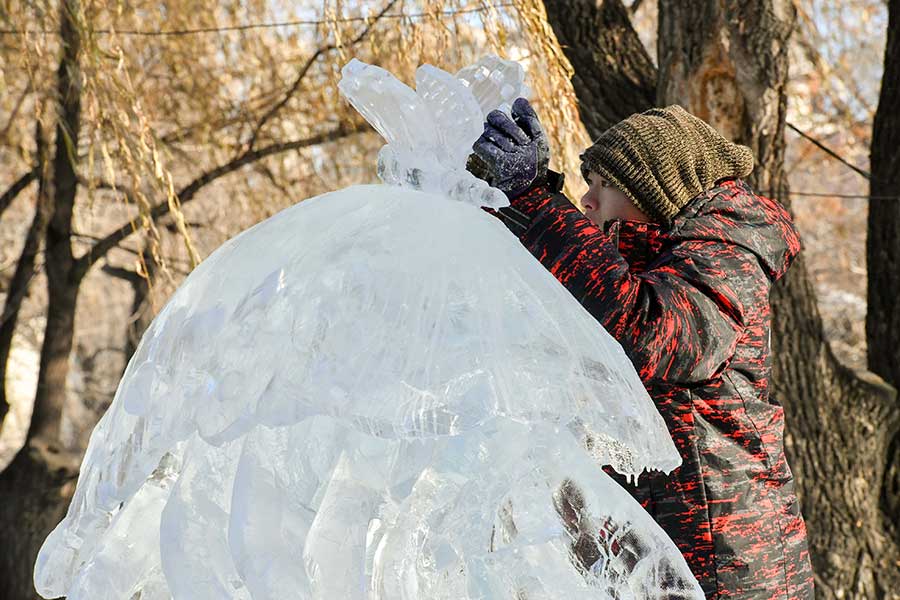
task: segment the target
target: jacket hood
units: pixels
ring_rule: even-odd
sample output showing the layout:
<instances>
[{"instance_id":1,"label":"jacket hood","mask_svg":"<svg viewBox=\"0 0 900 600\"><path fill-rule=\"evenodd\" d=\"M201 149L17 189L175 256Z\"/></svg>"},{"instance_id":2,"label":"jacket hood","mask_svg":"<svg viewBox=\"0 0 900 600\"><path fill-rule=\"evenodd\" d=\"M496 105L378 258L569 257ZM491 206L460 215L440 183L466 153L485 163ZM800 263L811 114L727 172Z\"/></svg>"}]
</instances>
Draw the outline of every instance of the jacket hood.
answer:
<instances>
[{"instance_id":1,"label":"jacket hood","mask_svg":"<svg viewBox=\"0 0 900 600\"><path fill-rule=\"evenodd\" d=\"M618 235L633 239L644 238L651 242L663 238L672 243L694 240L717 241L740 246L755 254L770 280L774 282L784 276L801 250L801 238L790 214L778 201L756 194L745 181L738 177L718 182L716 186L692 199L674 218L668 230L665 225L622 219L613 219L604 223L603 231L616 231Z\"/></svg>"},{"instance_id":2,"label":"jacket hood","mask_svg":"<svg viewBox=\"0 0 900 600\"><path fill-rule=\"evenodd\" d=\"M757 194L743 179L734 178L720 182L717 186L694 198L675 218L668 234L673 240L713 240L738 245L754 253L773 282L783 277L801 251L801 238L790 214L780 202Z\"/></svg>"}]
</instances>

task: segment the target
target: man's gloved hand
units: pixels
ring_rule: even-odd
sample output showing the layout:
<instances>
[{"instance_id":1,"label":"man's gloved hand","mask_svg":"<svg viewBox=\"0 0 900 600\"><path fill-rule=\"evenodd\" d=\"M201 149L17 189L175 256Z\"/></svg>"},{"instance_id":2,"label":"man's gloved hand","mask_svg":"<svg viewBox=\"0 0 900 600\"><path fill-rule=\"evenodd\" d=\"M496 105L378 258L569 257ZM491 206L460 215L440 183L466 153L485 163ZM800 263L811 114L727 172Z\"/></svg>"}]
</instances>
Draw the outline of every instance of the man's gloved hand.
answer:
<instances>
[{"instance_id":1,"label":"man's gloved hand","mask_svg":"<svg viewBox=\"0 0 900 600\"><path fill-rule=\"evenodd\" d=\"M484 132L473 145L474 154L469 157L467 168L471 173L504 192L510 200L546 179L549 160L549 147L547 138L533 109L525 98L519 97L513 103L511 111L512 119L499 110L491 111L487 116Z\"/></svg>"}]
</instances>

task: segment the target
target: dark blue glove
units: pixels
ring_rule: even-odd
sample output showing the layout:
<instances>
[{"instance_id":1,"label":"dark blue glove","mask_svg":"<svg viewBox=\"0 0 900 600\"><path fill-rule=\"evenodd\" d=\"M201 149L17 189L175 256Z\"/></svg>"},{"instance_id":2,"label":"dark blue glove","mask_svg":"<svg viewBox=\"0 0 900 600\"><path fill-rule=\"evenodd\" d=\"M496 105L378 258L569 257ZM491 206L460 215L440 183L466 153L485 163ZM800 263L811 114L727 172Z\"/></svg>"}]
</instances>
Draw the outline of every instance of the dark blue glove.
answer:
<instances>
[{"instance_id":1,"label":"dark blue glove","mask_svg":"<svg viewBox=\"0 0 900 600\"><path fill-rule=\"evenodd\" d=\"M497 109L488 114L483 133L473 145L474 152L467 164L467 169L490 185L503 191L510 200L546 179L549 160L549 147L547 138L533 109L525 98L519 97L513 103L511 111L512 119Z\"/></svg>"}]
</instances>

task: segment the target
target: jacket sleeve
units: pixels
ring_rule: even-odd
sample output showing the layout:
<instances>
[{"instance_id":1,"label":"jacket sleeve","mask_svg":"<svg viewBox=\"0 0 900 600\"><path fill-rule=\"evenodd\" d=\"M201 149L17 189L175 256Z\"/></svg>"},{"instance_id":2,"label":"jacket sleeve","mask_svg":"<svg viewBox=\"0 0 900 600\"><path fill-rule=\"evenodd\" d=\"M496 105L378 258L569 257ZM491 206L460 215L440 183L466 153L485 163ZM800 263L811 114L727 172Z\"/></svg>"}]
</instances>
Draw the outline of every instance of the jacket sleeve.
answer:
<instances>
[{"instance_id":1,"label":"jacket sleeve","mask_svg":"<svg viewBox=\"0 0 900 600\"><path fill-rule=\"evenodd\" d=\"M702 240L682 241L667 249L642 272L632 274L626 261L619 253L614 239L591 222L562 194L545 184L510 202L518 221L506 224L528 249L573 295L582 305L621 345L643 380L688 383L700 382L712 378L729 363L744 329L745 309L739 296L742 283L760 274L756 256L736 246ZM529 224L519 227L526 217Z\"/></svg>"}]
</instances>

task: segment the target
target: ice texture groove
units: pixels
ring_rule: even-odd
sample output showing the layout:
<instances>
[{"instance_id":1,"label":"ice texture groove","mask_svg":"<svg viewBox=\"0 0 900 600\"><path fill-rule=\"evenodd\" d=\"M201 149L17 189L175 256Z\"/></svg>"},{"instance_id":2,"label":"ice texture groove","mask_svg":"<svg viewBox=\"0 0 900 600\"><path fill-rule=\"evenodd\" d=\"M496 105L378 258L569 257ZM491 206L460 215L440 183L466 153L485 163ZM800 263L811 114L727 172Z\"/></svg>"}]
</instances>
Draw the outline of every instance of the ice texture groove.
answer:
<instances>
[{"instance_id":1,"label":"ice texture groove","mask_svg":"<svg viewBox=\"0 0 900 600\"><path fill-rule=\"evenodd\" d=\"M41 596L101 599L312 599L385 600L593 598L703 598L680 552L635 500L601 470L603 464L635 477L646 469L673 470L681 461L664 423L620 345L499 222L476 205L444 193L385 184L353 186L302 201L230 239L196 267L150 324L124 374L112 403L92 433L68 514L44 542L35 567L35 585ZM571 551L576 538L562 508L572 499L563 490L577 490L582 534L598 559L584 569ZM447 79L425 71L438 102Z\"/></svg>"}]
</instances>

